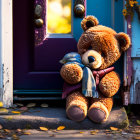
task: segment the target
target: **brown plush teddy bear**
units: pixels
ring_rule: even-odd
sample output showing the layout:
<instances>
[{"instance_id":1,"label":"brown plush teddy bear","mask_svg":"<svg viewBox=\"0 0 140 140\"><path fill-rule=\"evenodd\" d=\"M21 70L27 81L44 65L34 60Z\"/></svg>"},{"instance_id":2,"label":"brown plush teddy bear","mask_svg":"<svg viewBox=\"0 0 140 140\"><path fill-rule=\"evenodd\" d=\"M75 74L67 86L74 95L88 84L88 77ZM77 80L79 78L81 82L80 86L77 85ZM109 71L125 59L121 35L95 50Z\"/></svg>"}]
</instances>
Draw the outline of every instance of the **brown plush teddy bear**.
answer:
<instances>
[{"instance_id":1,"label":"brown plush teddy bear","mask_svg":"<svg viewBox=\"0 0 140 140\"><path fill-rule=\"evenodd\" d=\"M66 112L68 117L72 120L76 121L80 121L84 120L87 115L94 122L100 123L106 121L112 108L113 102L112 97L116 94L119 89L120 85L120 79L118 74L114 71L114 67L109 67L112 65L120 58L121 54L129 48L130 44L130 39L128 35L122 32L121 33L117 33L112 29L108 27L100 25L97 19L93 16L87 16L82 20L81 25L84 31L79 40L77 45L78 49L78 53L73 52L65 55L61 62L64 64L61 69L60 73L62 77L65 81L64 85L63 98L66 98Z\"/></svg>"}]
</instances>

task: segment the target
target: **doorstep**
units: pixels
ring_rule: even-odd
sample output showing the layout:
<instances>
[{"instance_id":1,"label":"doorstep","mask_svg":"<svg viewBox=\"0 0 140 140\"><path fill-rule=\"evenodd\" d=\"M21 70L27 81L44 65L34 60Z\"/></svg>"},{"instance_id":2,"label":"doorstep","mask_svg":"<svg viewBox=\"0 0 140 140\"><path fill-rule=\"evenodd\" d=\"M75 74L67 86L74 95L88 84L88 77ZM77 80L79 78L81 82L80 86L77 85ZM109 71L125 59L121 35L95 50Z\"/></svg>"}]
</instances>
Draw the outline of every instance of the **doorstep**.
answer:
<instances>
[{"instance_id":1,"label":"doorstep","mask_svg":"<svg viewBox=\"0 0 140 140\"><path fill-rule=\"evenodd\" d=\"M17 128L24 129L37 129L42 126L42 127L46 127L50 129L55 129L59 126L63 126L62 125L66 127L65 129L88 129L107 129L111 127L124 128L128 127L129 123L127 115L125 110L124 107L117 107L113 108L111 112L107 122L100 124L93 123L93 122L88 119L88 116L84 121L80 122L75 122L71 120L70 120L66 117L65 110L64 108L53 108L49 107L47 108L43 108L35 107L37 108L32 108L27 111L29 112L25 112L21 114L16 115L10 114L4 115L0 115L0 125L2 125L4 129L19 129Z\"/></svg>"}]
</instances>

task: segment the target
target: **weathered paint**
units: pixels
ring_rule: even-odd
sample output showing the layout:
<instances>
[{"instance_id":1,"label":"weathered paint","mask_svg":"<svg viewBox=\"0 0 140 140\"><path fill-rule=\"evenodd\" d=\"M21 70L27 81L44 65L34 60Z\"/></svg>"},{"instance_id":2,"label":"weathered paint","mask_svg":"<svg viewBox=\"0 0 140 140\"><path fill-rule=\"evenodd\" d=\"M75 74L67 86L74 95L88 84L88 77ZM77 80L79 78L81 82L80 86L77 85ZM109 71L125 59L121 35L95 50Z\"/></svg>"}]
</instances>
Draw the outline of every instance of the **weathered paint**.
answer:
<instances>
[{"instance_id":1,"label":"weathered paint","mask_svg":"<svg viewBox=\"0 0 140 140\"><path fill-rule=\"evenodd\" d=\"M1 32L0 39L0 57L1 55L0 62L1 60L0 65L0 99L3 103L4 107L9 107L12 105L13 101L13 70L12 72L13 67L12 58L13 58L12 37L12 0L1 0L0 3L0 15L1 13L0 20L0 34Z\"/></svg>"},{"instance_id":2,"label":"weathered paint","mask_svg":"<svg viewBox=\"0 0 140 140\"><path fill-rule=\"evenodd\" d=\"M139 21L137 13L135 13L133 18L132 25L132 51L131 55L133 62L133 73L132 82L130 90L130 104L140 104L140 21ZM140 5L140 0L138 0L138 1Z\"/></svg>"},{"instance_id":3,"label":"weathered paint","mask_svg":"<svg viewBox=\"0 0 140 140\"><path fill-rule=\"evenodd\" d=\"M131 87L130 92L130 103L133 104L140 104L140 59L139 58L135 58L134 60L133 58L133 75Z\"/></svg>"},{"instance_id":4,"label":"weathered paint","mask_svg":"<svg viewBox=\"0 0 140 140\"><path fill-rule=\"evenodd\" d=\"M133 60L132 62L131 56L132 44L131 44L129 49L125 52L124 59L124 81L123 85L124 87L122 95L123 101L123 105L127 105L126 106L130 103L130 88L132 80L131 81L132 77L133 65ZM132 37L132 29L131 22L131 18L129 15L127 19L125 22L125 31L130 37L131 39Z\"/></svg>"}]
</instances>

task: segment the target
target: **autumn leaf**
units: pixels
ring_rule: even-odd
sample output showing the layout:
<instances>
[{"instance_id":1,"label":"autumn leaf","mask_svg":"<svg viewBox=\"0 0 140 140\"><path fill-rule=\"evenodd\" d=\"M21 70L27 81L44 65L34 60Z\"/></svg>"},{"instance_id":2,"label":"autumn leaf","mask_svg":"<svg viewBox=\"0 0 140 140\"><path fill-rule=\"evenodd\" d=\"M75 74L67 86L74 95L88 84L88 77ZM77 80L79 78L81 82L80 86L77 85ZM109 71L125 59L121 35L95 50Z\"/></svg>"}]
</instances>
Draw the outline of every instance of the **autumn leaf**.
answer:
<instances>
[{"instance_id":1,"label":"autumn leaf","mask_svg":"<svg viewBox=\"0 0 140 140\"><path fill-rule=\"evenodd\" d=\"M140 125L140 120L136 120L137 124Z\"/></svg>"},{"instance_id":2,"label":"autumn leaf","mask_svg":"<svg viewBox=\"0 0 140 140\"><path fill-rule=\"evenodd\" d=\"M125 9L124 8L122 12L125 17L127 14L127 10Z\"/></svg>"},{"instance_id":3,"label":"autumn leaf","mask_svg":"<svg viewBox=\"0 0 140 140\"><path fill-rule=\"evenodd\" d=\"M48 107L48 104L41 104L41 107L45 108Z\"/></svg>"},{"instance_id":4,"label":"autumn leaf","mask_svg":"<svg viewBox=\"0 0 140 140\"><path fill-rule=\"evenodd\" d=\"M100 131L96 130L93 130L95 131L91 131L90 134L93 135L94 135Z\"/></svg>"},{"instance_id":5,"label":"autumn leaf","mask_svg":"<svg viewBox=\"0 0 140 140\"><path fill-rule=\"evenodd\" d=\"M5 108L0 108L0 112L3 113L8 113L9 111Z\"/></svg>"},{"instance_id":6,"label":"autumn leaf","mask_svg":"<svg viewBox=\"0 0 140 140\"><path fill-rule=\"evenodd\" d=\"M4 126L0 125L0 129L4 128L2 127Z\"/></svg>"},{"instance_id":7,"label":"autumn leaf","mask_svg":"<svg viewBox=\"0 0 140 140\"><path fill-rule=\"evenodd\" d=\"M6 138L5 137L5 135L4 137L1 133L0 135L0 139Z\"/></svg>"},{"instance_id":8,"label":"autumn leaf","mask_svg":"<svg viewBox=\"0 0 140 140\"><path fill-rule=\"evenodd\" d=\"M137 131L132 131L132 133L136 134L140 134L140 130L135 130Z\"/></svg>"},{"instance_id":9,"label":"autumn leaf","mask_svg":"<svg viewBox=\"0 0 140 140\"><path fill-rule=\"evenodd\" d=\"M20 129L15 130L18 132L22 132L22 130Z\"/></svg>"},{"instance_id":10,"label":"autumn leaf","mask_svg":"<svg viewBox=\"0 0 140 140\"><path fill-rule=\"evenodd\" d=\"M134 140L140 140L140 137L138 136L133 137Z\"/></svg>"},{"instance_id":11,"label":"autumn leaf","mask_svg":"<svg viewBox=\"0 0 140 140\"><path fill-rule=\"evenodd\" d=\"M117 131L119 129L115 127L111 127L109 128L113 131Z\"/></svg>"},{"instance_id":12,"label":"autumn leaf","mask_svg":"<svg viewBox=\"0 0 140 140\"><path fill-rule=\"evenodd\" d=\"M16 111L10 111L15 114L20 114L22 112Z\"/></svg>"},{"instance_id":13,"label":"autumn leaf","mask_svg":"<svg viewBox=\"0 0 140 140\"><path fill-rule=\"evenodd\" d=\"M60 126L56 129L58 130L62 130L65 129L65 126Z\"/></svg>"},{"instance_id":14,"label":"autumn leaf","mask_svg":"<svg viewBox=\"0 0 140 140\"><path fill-rule=\"evenodd\" d=\"M13 135L12 136L13 140L19 140L19 137L15 134Z\"/></svg>"},{"instance_id":15,"label":"autumn leaf","mask_svg":"<svg viewBox=\"0 0 140 140\"><path fill-rule=\"evenodd\" d=\"M29 132L25 132L22 134L27 135L31 135L31 133Z\"/></svg>"},{"instance_id":16,"label":"autumn leaf","mask_svg":"<svg viewBox=\"0 0 140 140\"><path fill-rule=\"evenodd\" d=\"M5 132L10 133L11 133L11 131L7 129L4 129Z\"/></svg>"},{"instance_id":17,"label":"autumn leaf","mask_svg":"<svg viewBox=\"0 0 140 140\"><path fill-rule=\"evenodd\" d=\"M25 107L32 108L30 107L35 107L37 105L34 103L30 103Z\"/></svg>"},{"instance_id":18,"label":"autumn leaf","mask_svg":"<svg viewBox=\"0 0 140 140\"><path fill-rule=\"evenodd\" d=\"M17 106L21 107L25 106L24 105L20 103L16 103Z\"/></svg>"},{"instance_id":19,"label":"autumn leaf","mask_svg":"<svg viewBox=\"0 0 140 140\"><path fill-rule=\"evenodd\" d=\"M44 131L48 131L48 128L44 127L40 127L39 126L40 130Z\"/></svg>"},{"instance_id":20,"label":"autumn leaf","mask_svg":"<svg viewBox=\"0 0 140 140\"><path fill-rule=\"evenodd\" d=\"M0 103L0 107L3 107L3 103L1 101Z\"/></svg>"}]
</instances>

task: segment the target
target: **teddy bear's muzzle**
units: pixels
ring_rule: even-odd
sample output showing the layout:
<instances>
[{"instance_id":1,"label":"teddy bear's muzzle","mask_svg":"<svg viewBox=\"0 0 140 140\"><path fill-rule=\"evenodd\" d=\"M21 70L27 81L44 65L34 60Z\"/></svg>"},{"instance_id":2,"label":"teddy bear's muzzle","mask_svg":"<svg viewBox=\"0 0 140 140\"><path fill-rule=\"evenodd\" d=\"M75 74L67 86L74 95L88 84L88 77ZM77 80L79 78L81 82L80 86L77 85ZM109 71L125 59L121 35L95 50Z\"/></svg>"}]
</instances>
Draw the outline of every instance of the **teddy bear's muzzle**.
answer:
<instances>
[{"instance_id":1,"label":"teddy bear's muzzle","mask_svg":"<svg viewBox=\"0 0 140 140\"><path fill-rule=\"evenodd\" d=\"M82 60L83 64L93 69L97 69L101 66L102 62L102 60L101 56L98 52L93 50L90 50L86 52L82 55Z\"/></svg>"}]
</instances>

